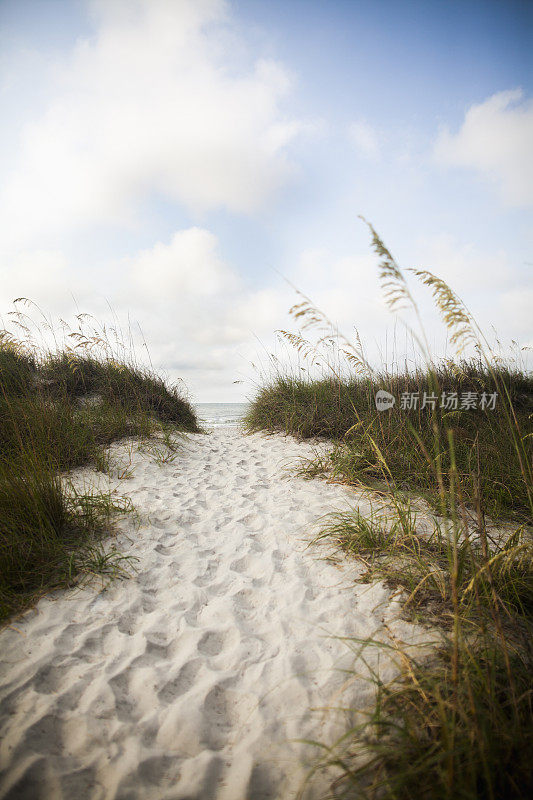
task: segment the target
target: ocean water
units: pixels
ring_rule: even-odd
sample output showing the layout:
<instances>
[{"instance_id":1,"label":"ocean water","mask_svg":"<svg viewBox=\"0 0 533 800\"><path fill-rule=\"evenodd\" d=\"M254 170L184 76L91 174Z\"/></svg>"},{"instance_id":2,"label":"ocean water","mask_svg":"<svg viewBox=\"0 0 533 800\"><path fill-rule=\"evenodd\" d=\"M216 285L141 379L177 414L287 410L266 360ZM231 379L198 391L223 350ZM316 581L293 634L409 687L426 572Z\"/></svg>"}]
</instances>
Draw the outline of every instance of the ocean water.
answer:
<instances>
[{"instance_id":1,"label":"ocean water","mask_svg":"<svg viewBox=\"0 0 533 800\"><path fill-rule=\"evenodd\" d=\"M241 421L248 407L248 403L198 403L194 406L200 421L200 424L206 427L216 427L238 425Z\"/></svg>"}]
</instances>

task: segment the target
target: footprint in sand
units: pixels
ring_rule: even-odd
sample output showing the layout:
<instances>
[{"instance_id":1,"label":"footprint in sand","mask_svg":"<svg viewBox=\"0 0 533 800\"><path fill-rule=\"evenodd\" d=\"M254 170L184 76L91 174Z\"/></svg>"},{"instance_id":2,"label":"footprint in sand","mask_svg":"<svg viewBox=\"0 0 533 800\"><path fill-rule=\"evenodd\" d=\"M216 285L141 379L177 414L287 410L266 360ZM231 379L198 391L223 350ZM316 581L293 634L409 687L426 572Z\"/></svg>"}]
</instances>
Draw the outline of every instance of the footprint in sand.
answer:
<instances>
[{"instance_id":1,"label":"footprint in sand","mask_svg":"<svg viewBox=\"0 0 533 800\"><path fill-rule=\"evenodd\" d=\"M33 680L33 685L36 692L40 694L53 694L61 688L64 682L65 677L71 668L67 666L60 666L48 665L41 668L36 674Z\"/></svg>"},{"instance_id":2,"label":"footprint in sand","mask_svg":"<svg viewBox=\"0 0 533 800\"><path fill-rule=\"evenodd\" d=\"M249 568L251 563L251 559L247 556L241 558L234 561L230 564L230 569L238 573L246 572Z\"/></svg>"},{"instance_id":3,"label":"footprint in sand","mask_svg":"<svg viewBox=\"0 0 533 800\"><path fill-rule=\"evenodd\" d=\"M187 692L194 686L198 676L203 666L203 660L200 658L195 658L182 666L177 676L173 679L166 682L157 694L159 700L166 705L170 704Z\"/></svg>"},{"instance_id":4,"label":"footprint in sand","mask_svg":"<svg viewBox=\"0 0 533 800\"><path fill-rule=\"evenodd\" d=\"M216 684L206 695L203 706L203 713L205 724L203 735L203 743L212 750L221 750L226 746L231 738L242 735L242 728L257 708L257 701L254 697L237 692L233 688L235 683L234 679L229 679Z\"/></svg>"},{"instance_id":5,"label":"footprint in sand","mask_svg":"<svg viewBox=\"0 0 533 800\"><path fill-rule=\"evenodd\" d=\"M209 631L203 635L198 644L198 651L203 654L209 656L215 656L222 652L227 640L227 633L218 631Z\"/></svg>"}]
</instances>

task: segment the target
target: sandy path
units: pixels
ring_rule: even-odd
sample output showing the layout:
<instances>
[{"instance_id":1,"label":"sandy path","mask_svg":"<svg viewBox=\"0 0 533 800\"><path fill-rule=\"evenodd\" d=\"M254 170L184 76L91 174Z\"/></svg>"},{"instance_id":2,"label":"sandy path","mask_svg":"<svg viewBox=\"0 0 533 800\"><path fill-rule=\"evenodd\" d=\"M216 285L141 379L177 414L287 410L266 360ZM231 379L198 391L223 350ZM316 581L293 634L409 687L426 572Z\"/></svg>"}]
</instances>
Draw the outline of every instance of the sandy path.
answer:
<instances>
[{"instance_id":1,"label":"sandy path","mask_svg":"<svg viewBox=\"0 0 533 800\"><path fill-rule=\"evenodd\" d=\"M88 587L45 598L24 619L0 633L0 770L0 797L60 800L118 798L170 800L261 800L296 797L313 750L291 739L311 737L329 742L343 727L339 715L313 710L334 702L346 676L336 669L354 663L345 644L326 635L369 636L395 617L399 608L382 585L353 585L353 568L318 559L317 548L306 548L320 514L346 505L351 493L343 487L282 476L283 466L310 452L309 446L279 437L246 436L228 428L189 438L174 464L156 465L147 455L134 454L134 478L120 482L120 490L129 494L142 516L140 529L129 519L120 524L119 547L139 557L138 573L128 581L112 583L104 592ZM361 676L346 689L358 703L371 696L366 669L361 661L356 666ZM410 626L400 621L393 623L399 636L410 636ZM305 797L320 796L319 782ZM379 656L365 651L367 662Z\"/></svg>"}]
</instances>

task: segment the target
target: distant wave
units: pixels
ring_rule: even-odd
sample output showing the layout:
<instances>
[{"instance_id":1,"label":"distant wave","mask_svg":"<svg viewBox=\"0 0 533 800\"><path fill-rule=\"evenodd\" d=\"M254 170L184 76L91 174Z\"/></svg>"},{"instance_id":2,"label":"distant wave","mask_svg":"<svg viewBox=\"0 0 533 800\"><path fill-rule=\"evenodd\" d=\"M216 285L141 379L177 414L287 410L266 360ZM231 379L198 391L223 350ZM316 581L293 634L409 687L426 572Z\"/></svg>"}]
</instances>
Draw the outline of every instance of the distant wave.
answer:
<instances>
[{"instance_id":1,"label":"distant wave","mask_svg":"<svg viewBox=\"0 0 533 800\"><path fill-rule=\"evenodd\" d=\"M213 427L219 427L235 425L240 423L247 409L247 403L204 403L206 404L198 403L195 408L201 423L206 426Z\"/></svg>"}]
</instances>

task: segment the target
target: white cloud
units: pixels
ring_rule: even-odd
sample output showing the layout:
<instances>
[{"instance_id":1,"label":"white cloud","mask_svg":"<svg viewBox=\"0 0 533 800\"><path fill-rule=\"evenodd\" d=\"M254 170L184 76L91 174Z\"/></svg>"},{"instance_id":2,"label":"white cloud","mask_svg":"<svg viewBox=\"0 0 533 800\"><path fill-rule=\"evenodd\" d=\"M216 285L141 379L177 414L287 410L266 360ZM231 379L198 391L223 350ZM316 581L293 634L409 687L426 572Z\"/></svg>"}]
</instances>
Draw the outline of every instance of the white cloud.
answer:
<instances>
[{"instance_id":1,"label":"white cloud","mask_svg":"<svg viewBox=\"0 0 533 800\"><path fill-rule=\"evenodd\" d=\"M448 130L441 131L435 146L435 157L441 164L471 168L499 184L505 202L513 206L533 204L533 100L525 100L521 89L496 93L481 104L473 105L467 112L459 133L453 134Z\"/></svg>"},{"instance_id":2,"label":"white cloud","mask_svg":"<svg viewBox=\"0 0 533 800\"><path fill-rule=\"evenodd\" d=\"M298 298L286 283L250 288L223 258L217 238L208 230L195 227L175 232L168 242L160 242L136 255L104 264L108 289L103 299L99 274L80 275L60 253L30 251L0 262L0 307L6 311L13 298L24 295L38 301L44 311L72 320L78 310L91 313L101 322L128 330L129 321L140 352L139 326L147 342L154 366L167 369L173 379L182 378L196 399L215 400L239 399L244 392L251 392L254 379L251 363L265 362L270 352L287 353L276 346L274 330L296 328L286 312ZM378 364L394 350L394 357L401 360L405 341L402 325L394 331L394 320L382 299L375 257L372 253L336 258L326 249L303 251L294 270L286 276L313 301L350 338L358 327L368 356ZM518 272L511 272L506 252L491 255L448 237L418 242L416 264L444 277L462 296L487 332L493 322L502 341L529 339L531 297ZM417 293L421 298L425 326L436 355L444 352L445 334L426 289ZM236 385L232 381L245 379L245 383ZM107 300L115 315L106 307Z\"/></svg>"},{"instance_id":3,"label":"white cloud","mask_svg":"<svg viewBox=\"0 0 533 800\"><path fill-rule=\"evenodd\" d=\"M447 233L431 237L423 237L416 243L414 251L416 260L416 266L422 269L427 269L445 280L454 291L460 295L473 294L477 295L488 292L500 291L517 280L516 270L508 254L501 248L497 251L483 250L471 242L461 242L455 237Z\"/></svg>"},{"instance_id":4,"label":"white cloud","mask_svg":"<svg viewBox=\"0 0 533 800\"><path fill-rule=\"evenodd\" d=\"M351 124L349 128L349 137L357 150L362 156L368 159L375 160L380 159L380 139L378 133L370 124L363 120L359 120Z\"/></svg>"},{"instance_id":5,"label":"white cloud","mask_svg":"<svg viewBox=\"0 0 533 800\"><path fill-rule=\"evenodd\" d=\"M439 236L421 238L414 246L415 266L432 272L446 281L465 303L483 333L495 351L500 351L500 341L503 346L502 355L508 356L509 352L505 350L513 339L525 344L531 332L531 305L533 297L529 272L516 262L504 248L494 251L471 242L462 242L447 233ZM439 320L431 294L427 288L417 287L416 294L428 329L435 340L444 329Z\"/></svg>"},{"instance_id":6,"label":"white cloud","mask_svg":"<svg viewBox=\"0 0 533 800\"><path fill-rule=\"evenodd\" d=\"M533 288L529 285L524 285L509 290L503 293L501 299L501 307L503 314L513 321L513 329L515 337L522 340L529 336L531 332L531 310L533 307ZM533 346L532 340L525 342L525 345Z\"/></svg>"},{"instance_id":7,"label":"white cloud","mask_svg":"<svg viewBox=\"0 0 533 800\"><path fill-rule=\"evenodd\" d=\"M143 297L149 297L163 304L179 302L190 296L201 298L226 295L236 288L237 281L236 276L222 260L217 251L218 244L215 236L206 229L195 228L175 232L169 245L158 243L131 260L128 270L135 289Z\"/></svg>"},{"instance_id":8,"label":"white cloud","mask_svg":"<svg viewBox=\"0 0 533 800\"><path fill-rule=\"evenodd\" d=\"M420 330L414 314L407 308L401 311L398 318L392 314L385 303L378 276L377 257L371 253L335 259L326 249L304 251L292 279L349 339L357 328L370 361L379 364L394 352L394 358L401 364L405 355L412 355L409 336L405 337L404 322L420 335ZM467 305L484 333L492 340L494 331L504 344L514 338L520 342L529 339L532 295L528 273L517 266L504 248L495 252L479 247L475 243L461 241L450 235L422 238L411 247L413 260L400 266L426 269L443 278ZM413 275L405 273L419 308L431 350L436 357L451 353L445 329L429 290L419 284Z\"/></svg>"},{"instance_id":9,"label":"white cloud","mask_svg":"<svg viewBox=\"0 0 533 800\"><path fill-rule=\"evenodd\" d=\"M5 253L0 253L0 312L6 311L17 298L26 298L42 307L43 311L61 313L73 303L68 284L71 279L66 258L60 251L33 250L25 251L9 256ZM85 283L77 279L76 284L79 296L85 294Z\"/></svg>"},{"instance_id":10,"label":"white cloud","mask_svg":"<svg viewBox=\"0 0 533 800\"><path fill-rule=\"evenodd\" d=\"M326 248L303 251L293 279L294 283L327 315L333 323L348 332L354 325L372 335L386 322L386 316L382 311L375 259L371 253L338 258L333 258Z\"/></svg>"},{"instance_id":11,"label":"white cloud","mask_svg":"<svg viewBox=\"0 0 533 800\"><path fill-rule=\"evenodd\" d=\"M286 312L293 296L289 288L247 288L237 273L222 258L217 237L205 229L195 227L175 232L168 243L160 242L136 255L104 264L100 272L79 274L60 252L31 250L13 255L3 254L0 263L0 308L6 323L13 299L23 296L35 301L44 312L73 323L75 314L81 311L93 315L98 322L127 332L129 325L138 353L143 353L143 338L147 342L153 364L159 368L168 369L173 378L182 378L197 398L218 400L242 396L242 386L233 386L233 381L242 379L258 349L258 339L272 344L275 330L286 321ZM37 307L21 307L42 327L43 319ZM102 293L101 277L102 269L106 276L105 297Z\"/></svg>"},{"instance_id":12,"label":"white cloud","mask_svg":"<svg viewBox=\"0 0 533 800\"><path fill-rule=\"evenodd\" d=\"M248 67L233 56L235 39L223 0L105 0L93 4L97 25L95 37L79 41L63 63L54 67L47 110L24 126L19 152L0 198L3 226L12 240L28 242L30 237L100 224L132 223L143 199L158 195L183 204L196 213L217 207L240 213L254 212L285 183L293 170L285 149L301 128L298 122L285 118L279 106L290 89L290 78L278 62L260 60Z\"/></svg>"}]
</instances>

